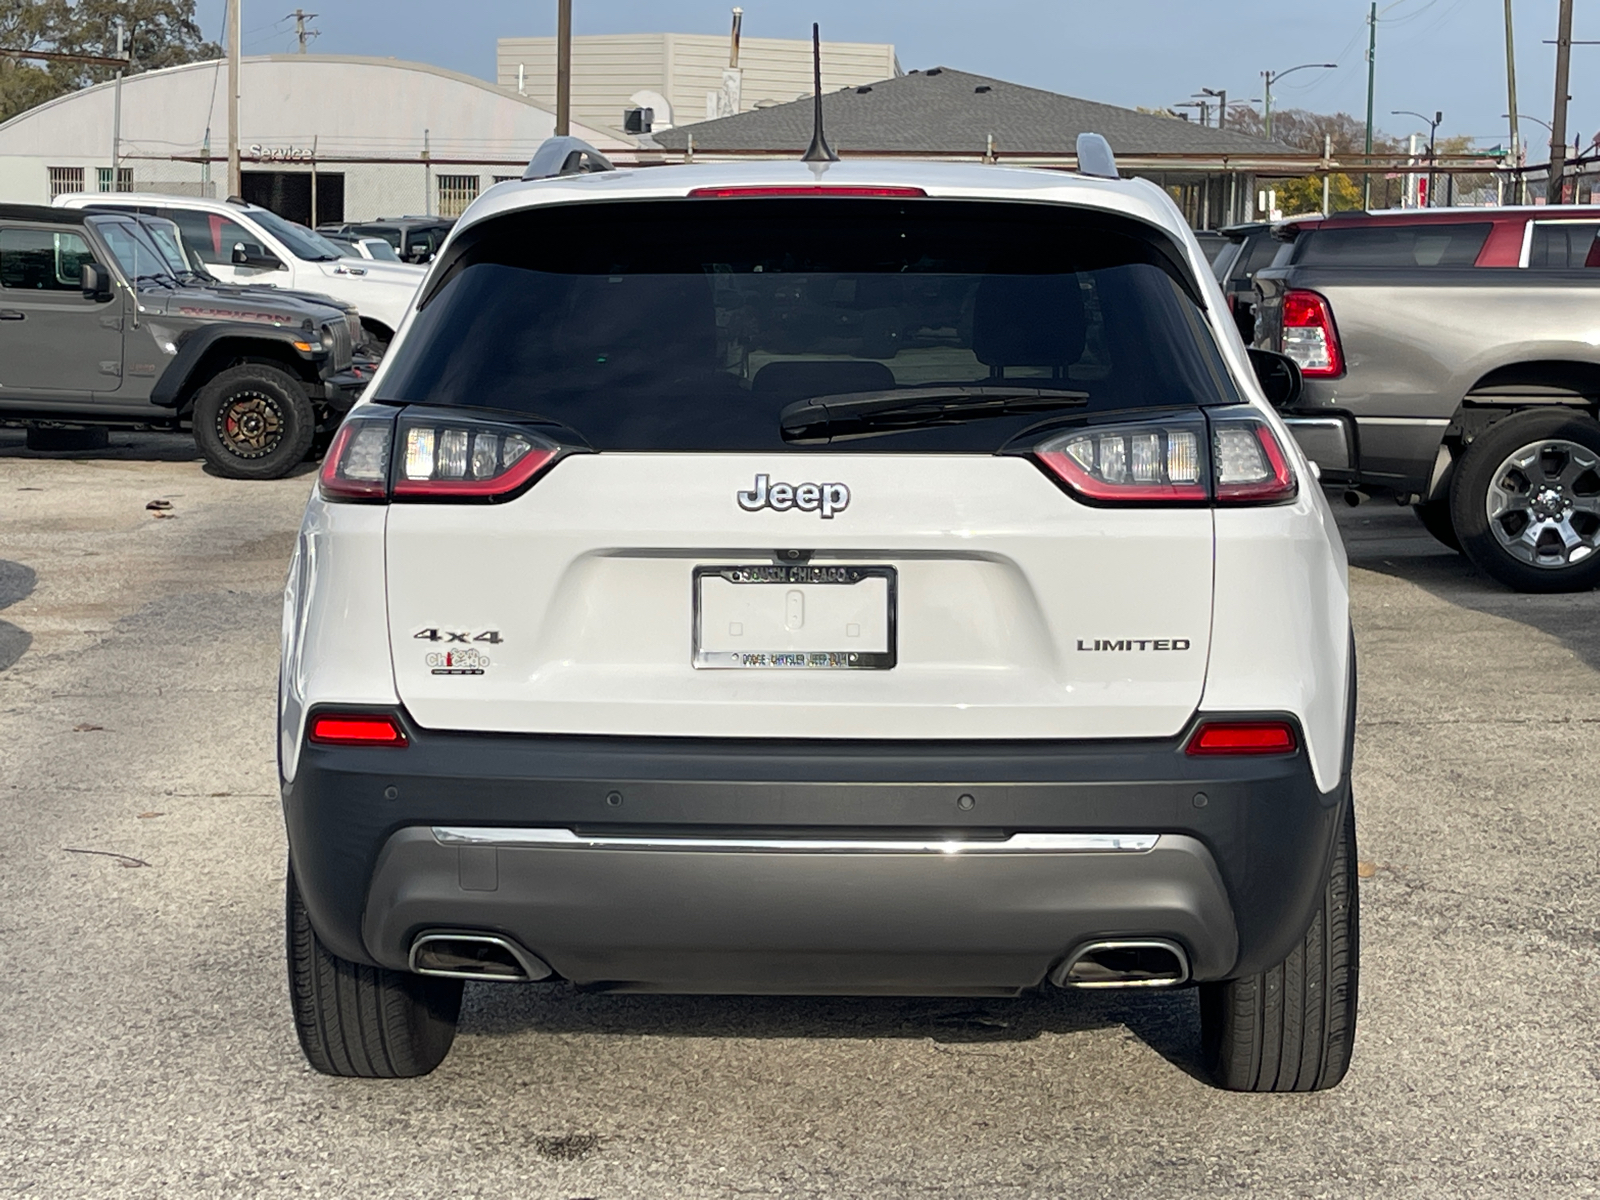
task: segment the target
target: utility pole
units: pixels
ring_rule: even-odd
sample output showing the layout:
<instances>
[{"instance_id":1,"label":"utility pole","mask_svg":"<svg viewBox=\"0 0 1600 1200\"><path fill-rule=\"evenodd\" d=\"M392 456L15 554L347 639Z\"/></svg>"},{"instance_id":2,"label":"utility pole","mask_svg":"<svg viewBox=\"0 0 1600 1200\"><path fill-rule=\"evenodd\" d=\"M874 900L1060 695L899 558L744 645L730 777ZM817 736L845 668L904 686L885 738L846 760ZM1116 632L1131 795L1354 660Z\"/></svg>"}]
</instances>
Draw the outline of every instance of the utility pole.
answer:
<instances>
[{"instance_id":1,"label":"utility pole","mask_svg":"<svg viewBox=\"0 0 1600 1200\"><path fill-rule=\"evenodd\" d=\"M1550 163L1547 182L1547 202L1553 206L1562 203L1567 152L1566 135L1570 58L1572 40L1573 0L1560 0L1554 106L1550 145Z\"/></svg>"},{"instance_id":2,"label":"utility pole","mask_svg":"<svg viewBox=\"0 0 1600 1200\"><path fill-rule=\"evenodd\" d=\"M111 176L110 191L114 192L119 191L120 143L120 130L121 126L123 69L119 67L115 77ZM117 23L117 44L116 57L122 59L126 57L125 44L126 33L124 20L119 17Z\"/></svg>"},{"instance_id":3,"label":"utility pole","mask_svg":"<svg viewBox=\"0 0 1600 1200\"><path fill-rule=\"evenodd\" d=\"M1510 141L1508 158L1514 172L1514 203L1524 203L1521 163L1519 150L1520 144L1517 101L1512 0L1504 0L1509 124Z\"/></svg>"},{"instance_id":4,"label":"utility pole","mask_svg":"<svg viewBox=\"0 0 1600 1200\"><path fill-rule=\"evenodd\" d=\"M1368 71L1367 101L1365 135L1365 162L1368 169L1364 176L1363 191L1363 209L1370 209L1371 189L1371 159L1373 151L1374 137L1375 55L1378 4L1373 0L1369 13L1369 45L1367 55ZM1508 11L1510 0L1506 0Z\"/></svg>"},{"instance_id":5,"label":"utility pole","mask_svg":"<svg viewBox=\"0 0 1600 1200\"><path fill-rule=\"evenodd\" d=\"M307 13L298 8L290 15L296 21L295 32L298 42L298 53L305 56L308 52L308 40L320 36L320 31L306 29L306 22L317 17L318 13Z\"/></svg>"},{"instance_id":6,"label":"utility pole","mask_svg":"<svg viewBox=\"0 0 1600 1200\"><path fill-rule=\"evenodd\" d=\"M228 105L228 196L242 196L242 185L239 146L239 114L241 47L241 0L227 0L229 82Z\"/></svg>"},{"instance_id":7,"label":"utility pole","mask_svg":"<svg viewBox=\"0 0 1600 1200\"><path fill-rule=\"evenodd\" d=\"M556 77L556 119L554 132L556 136L569 136L570 129L571 55L571 0L558 0L557 62Z\"/></svg>"}]
</instances>

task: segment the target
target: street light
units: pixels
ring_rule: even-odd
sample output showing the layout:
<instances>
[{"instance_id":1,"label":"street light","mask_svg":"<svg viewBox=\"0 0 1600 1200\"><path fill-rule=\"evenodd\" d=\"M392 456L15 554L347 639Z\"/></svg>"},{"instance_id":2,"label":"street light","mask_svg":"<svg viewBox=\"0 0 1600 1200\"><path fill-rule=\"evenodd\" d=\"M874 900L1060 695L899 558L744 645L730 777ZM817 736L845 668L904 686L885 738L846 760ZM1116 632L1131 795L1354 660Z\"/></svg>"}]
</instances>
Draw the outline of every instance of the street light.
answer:
<instances>
[{"instance_id":1,"label":"street light","mask_svg":"<svg viewBox=\"0 0 1600 1200\"><path fill-rule=\"evenodd\" d=\"M1531 121L1539 125L1548 131L1554 133L1551 124L1535 117L1518 113L1518 119ZM1502 114L1502 119L1509 119L1510 114Z\"/></svg>"},{"instance_id":2,"label":"street light","mask_svg":"<svg viewBox=\"0 0 1600 1200\"><path fill-rule=\"evenodd\" d=\"M1293 72L1305 69L1337 69L1337 64L1329 63L1306 63L1280 72L1262 71L1265 82L1264 119L1265 136L1269 141L1272 136L1272 109L1271 104L1272 96L1271 89L1274 83Z\"/></svg>"},{"instance_id":3,"label":"street light","mask_svg":"<svg viewBox=\"0 0 1600 1200\"><path fill-rule=\"evenodd\" d=\"M1431 121L1426 115L1410 110L1391 110L1391 115L1411 115L1429 124L1430 129L1429 140L1429 162L1427 207L1435 207L1435 178L1433 169L1436 163L1435 142L1437 126L1442 122L1442 112L1437 111Z\"/></svg>"},{"instance_id":4,"label":"street light","mask_svg":"<svg viewBox=\"0 0 1600 1200\"><path fill-rule=\"evenodd\" d=\"M1217 129L1225 128L1227 98L1227 93L1226 89L1219 90L1202 87L1197 95L1202 95L1217 99L1218 103L1218 118Z\"/></svg>"}]
</instances>

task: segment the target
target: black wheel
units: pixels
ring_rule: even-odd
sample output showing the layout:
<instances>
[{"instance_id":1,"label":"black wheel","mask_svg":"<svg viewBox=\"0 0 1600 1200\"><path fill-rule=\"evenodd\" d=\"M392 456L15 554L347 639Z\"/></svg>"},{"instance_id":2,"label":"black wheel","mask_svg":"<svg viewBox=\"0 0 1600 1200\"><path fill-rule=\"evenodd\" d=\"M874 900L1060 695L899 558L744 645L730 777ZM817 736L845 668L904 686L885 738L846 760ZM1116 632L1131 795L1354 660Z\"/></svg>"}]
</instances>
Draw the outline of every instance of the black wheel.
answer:
<instances>
[{"instance_id":1,"label":"black wheel","mask_svg":"<svg viewBox=\"0 0 1600 1200\"><path fill-rule=\"evenodd\" d=\"M1526 592L1584 591L1600 584L1600 422L1571 411L1542 410L1520 413L1491 427L1471 445L1457 467L1450 497L1453 522L1465 553L1483 571L1516 590Z\"/></svg>"},{"instance_id":2,"label":"black wheel","mask_svg":"<svg viewBox=\"0 0 1600 1200\"><path fill-rule=\"evenodd\" d=\"M1200 985L1204 1063L1219 1087L1248 1092L1307 1092L1336 1087L1349 1067L1356 1025L1359 965L1359 925L1353 804L1347 804L1343 827L1335 849L1322 904L1301 944L1282 962L1264 972L1236 980Z\"/></svg>"},{"instance_id":3,"label":"black wheel","mask_svg":"<svg viewBox=\"0 0 1600 1200\"><path fill-rule=\"evenodd\" d=\"M286 927L289 988L297 1034L307 1060L319 1072L335 1076L373 1078L415 1077L430 1073L444 1059L454 1039L464 981L423 976L353 963L335 956L322 945L311 926L291 869L286 885Z\"/></svg>"},{"instance_id":4,"label":"black wheel","mask_svg":"<svg viewBox=\"0 0 1600 1200\"><path fill-rule=\"evenodd\" d=\"M219 373L198 391L192 416L195 440L203 456L221 475L229 478L262 480L283 477L304 459L315 435L316 417L302 381L282 370L265 364L244 364Z\"/></svg>"},{"instance_id":5,"label":"black wheel","mask_svg":"<svg viewBox=\"0 0 1600 1200\"><path fill-rule=\"evenodd\" d=\"M1456 535L1450 511L1449 496L1444 496L1421 504L1413 505L1413 511L1426 529L1438 542L1458 553L1462 552L1462 547Z\"/></svg>"}]
</instances>

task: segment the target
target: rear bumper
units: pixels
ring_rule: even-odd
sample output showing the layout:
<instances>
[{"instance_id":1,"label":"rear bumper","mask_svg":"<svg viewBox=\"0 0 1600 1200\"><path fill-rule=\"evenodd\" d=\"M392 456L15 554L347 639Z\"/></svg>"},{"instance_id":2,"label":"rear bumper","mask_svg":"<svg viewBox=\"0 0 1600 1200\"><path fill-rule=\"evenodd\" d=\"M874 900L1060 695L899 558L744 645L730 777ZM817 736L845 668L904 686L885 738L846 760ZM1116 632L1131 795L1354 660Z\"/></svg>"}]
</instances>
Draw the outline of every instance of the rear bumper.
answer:
<instances>
[{"instance_id":1,"label":"rear bumper","mask_svg":"<svg viewBox=\"0 0 1600 1200\"><path fill-rule=\"evenodd\" d=\"M478 735L412 729L404 750L306 746L284 798L293 868L317 933L342 957L403 969L416 934L439 929L492 931L511 937L573 982L641 990L724 992L944 993L1009 992L1036 985L1071 951L1089 939L1163 937L1183 946L1200 980L1250 973L1281 960L1311 922L1348 786L1319 794L1304 754L1254 759L1194 759L1182 753L1183 740L1083 743L773 742ZM1145 835L1146 849L1081 848L991 849L1015 833ZM984 840L991 850L884 849L873 842ZM535 831L574 831L568 845ZM789 838L821 844L791 851Z\"/></svg>"}]
</instances>

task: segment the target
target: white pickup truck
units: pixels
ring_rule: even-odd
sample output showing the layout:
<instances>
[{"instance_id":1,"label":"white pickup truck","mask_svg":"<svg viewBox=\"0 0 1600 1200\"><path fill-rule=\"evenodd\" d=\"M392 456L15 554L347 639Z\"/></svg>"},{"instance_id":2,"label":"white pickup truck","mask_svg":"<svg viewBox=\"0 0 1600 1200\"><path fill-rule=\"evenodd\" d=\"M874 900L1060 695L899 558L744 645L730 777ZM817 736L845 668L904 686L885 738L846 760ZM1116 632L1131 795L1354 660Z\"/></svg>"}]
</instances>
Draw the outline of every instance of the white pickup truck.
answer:
<instances>
[{"instance_id":1,"label":"white pickup truck","mask_svg":"<svg viewBox=\"0 0 1600 1200\"><path fill-rule=\"evenodd\" d=\"M240 202L146 193L72 193L55 198L56 207L133 211L169 218L181 228L186 244L205 262L207 269L225 283L275 286L325 294L357 306L370 341L380 352L391 339L425 274L424 267L344 256L344 250L308 228L288 221L265 208Z\"/></svg>"}]
</instances>

